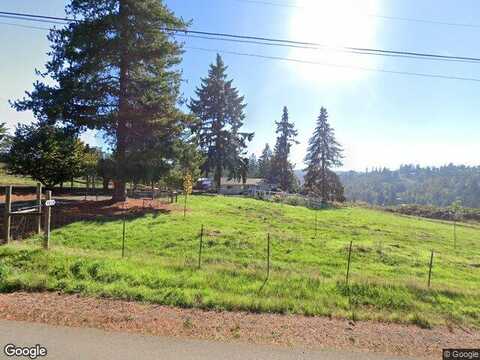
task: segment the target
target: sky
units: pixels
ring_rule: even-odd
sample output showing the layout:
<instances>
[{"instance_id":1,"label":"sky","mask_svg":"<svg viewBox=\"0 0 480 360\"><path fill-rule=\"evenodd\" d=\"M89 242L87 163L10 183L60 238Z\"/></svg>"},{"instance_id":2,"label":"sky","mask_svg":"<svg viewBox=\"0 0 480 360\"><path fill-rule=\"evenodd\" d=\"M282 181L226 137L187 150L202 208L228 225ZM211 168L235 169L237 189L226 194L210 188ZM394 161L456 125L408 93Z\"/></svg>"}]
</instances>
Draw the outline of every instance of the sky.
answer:
<instances>
[{"instance_id":1,"label":"sky","mask_svg":"<svg viewBox=\"0 0 480 360\"><path fill-rule=\"evenodd\" d=\"M183 76L182 91L185 98L192 96L219 51L228 67L228 74L247 102L245 130L256 132L248 151L259 155L267 142L273 147L276 138L274 122L280 120L283 106L288 106L290 117L299 131L298 144L292 148L291 159L296 168L302 168L308 140L312 133L321 107L327 108L331 124L335 129L338 141L344 146L344 165L340 170L363 170L374 167L398 168L402 164L410 163L425 166L439 166L450 163L480 166L480 128L478 100L480 93L480 82L409 76L375 71L371 69L444 75L480 79L480 64L418 60L353 54L341 52L233 43L200 39L180 39L186 43L182 66ZM179 16L192 21L191 29L205 31L277 38L306 42L315 42L338 48L344 46L431 53L460 56L480 57L480 23L474 16L480 12L480 2L474 0L446 1L424 0L273 0L256 2L247 0L166 0L167 5ZM46 38L46 31L9 25L5 23L44 27L48 25L0 18L0 122L6 122L12 131L17 123L28 123L34 120L32 113L17 113L8 105L8 100L21 98L36 79L35 69L42 69L48 58L49 43ZM64 17L65 0L17 0L0 3L0 11L23 12ZM310 64L237 55L232 52L317 62L322 64ZM456 26L426 22L397 20L385 17L417 19L449 23L475 24L479 26ZM82 136L91 145L102 145L102 139L92 132Z\"/></svg>"}]
</instances>

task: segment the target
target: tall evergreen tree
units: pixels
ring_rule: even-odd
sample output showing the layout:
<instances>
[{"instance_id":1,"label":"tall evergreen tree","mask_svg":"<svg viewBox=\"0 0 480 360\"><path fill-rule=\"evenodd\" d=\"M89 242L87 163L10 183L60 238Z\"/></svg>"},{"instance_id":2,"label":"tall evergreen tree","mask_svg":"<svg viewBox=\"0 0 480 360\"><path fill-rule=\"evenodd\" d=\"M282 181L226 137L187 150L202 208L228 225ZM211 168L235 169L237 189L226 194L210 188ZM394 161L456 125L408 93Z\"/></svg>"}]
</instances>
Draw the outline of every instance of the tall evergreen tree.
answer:
<instances>
[{"instance_id":1,"label":"tall evergreen tree","mask_svg":"<svg viewBox=\"0 0 480 360\"><path fill-rule=\"evenodd\" d=\"M286 105L283 109L283 113L281 121L276 123L277 128L276 133L278 134L272 161L271 174L271 181L279 184L280 188L285 191L289 191L293 190L296 180L293 170L293 166L289 160L290 151L293 144L299 144L296 140L298 133L293 123L289 121L289 115Z\"/></svg>"},{"instance_id":2,"label":"tall evergreen tree","mask_svg":"<svg viewBox=\"0 0 480 360\"><path fill-rule=\"evenodd\" d=\"M322 201L336 200L343 201L343 188L337 175L330 168L342 165L343 151L341 145L336 141L334 130L330 125L328 121L328 113L326 109L322 107L319 115L314 133L310 140L305 161L307 165L305 179L305 189L308 193L312 193L321 196Z\"/></svg>"},{"instance_id":3,"label":"tall evergreen tree","mask_svg":"<svg viewBox=\"0 0 480 360\"><path fill-rule=\"evenodd\" d=\"M269 144L267 143L258 161L258 176L261 178L269 180L271 179L271 169L273 154Z\"/></svg>"},{"instance_id":4,"label":"tall evergreen tree","mask_svg":"<svg viewBox=\"0 0 480 360\"><path fill-rule=\"evenodd\" d=\"M251 178L257 178L259 175L259 162L257 159L256 155L252 153L249 158L248 161L248 177Z\"/></svg>"},{"instance_id":5,"label":"tall evergreen tree","mask_svg":"<svg viewBox=\"0 0 480 360\"><path fill-rule=\"evenodd\" d=\"M161 0L71 0L66 12L76 20L63 28L52 30L48 37L52 44L47 70L41 77L51 79L56 85L49 81L35 83L33 92L27 93L27 97L13 105L18 110L31 110L40 121L52 123L59 120L79 131L87 128L101 131L112 146L116 167L114 177L115 190L114 200L125 200L125 184L128 179L129 159L136 160L150 158L154 163L171 157L173 144L180 134L184 118L177 108L180 92L181 73L177 67L181 60L182 48L164 28L184 28L187 24L171 12Z\"/></svg>"},{"instance_id":6,"label":"tall evergreen tree","mask_svg":"<svg viewBox=\"0 0 480 360\"><path fill-rule=\"evenodd\" d=\"M228 171L230 177L240 179L245 172L245 150L247 146L247 141L251 141L254 134L241 131L245 117L244 111L246 106L244 98L232 84L233 80L227 80L226 67L220 55L217 54L216 62L210 65L208 77L202 79L200 87L196 91L196 99L191 99L190 108L192 112L199 120L199 125L194 127L194 131L198 134L200 146L206 157L206 161L202 167L203 173L207 176L213 173L215 185L218 189L221 184L221 179L224 169Z\"/></svg>"},{"instance_id":7,"label":"tall evergreen tree","mask_svg":"<svg viewBox=\"0 0 480 360\"><path fill-rule=\"evenodd\" d=\"M8 134L8 130L6 126L6 123L0 123L0 159L3 159L8 151L10 147L12 139L12 137Z\"/></svg>"}]
</instances>

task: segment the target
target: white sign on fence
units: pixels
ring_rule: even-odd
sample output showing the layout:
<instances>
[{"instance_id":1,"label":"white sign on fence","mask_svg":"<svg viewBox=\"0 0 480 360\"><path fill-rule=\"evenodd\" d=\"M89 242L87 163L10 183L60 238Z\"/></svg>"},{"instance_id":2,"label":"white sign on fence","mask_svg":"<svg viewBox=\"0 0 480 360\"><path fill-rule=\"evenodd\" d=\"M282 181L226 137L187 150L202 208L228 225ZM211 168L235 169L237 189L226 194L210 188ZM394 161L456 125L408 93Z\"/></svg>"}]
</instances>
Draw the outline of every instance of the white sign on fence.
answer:
<instances>
[{"instance_id":1,"label":"white sign on fence","mask_svg":"<svg viewBox=\"0 0 480 360\"><path fill-rule=\"evenodd\" d=\"M48 200L45 202L45 206L50 207L54 206L56 203L56 201L52 199L53 200Z\"/></svg>"}]
</instances>

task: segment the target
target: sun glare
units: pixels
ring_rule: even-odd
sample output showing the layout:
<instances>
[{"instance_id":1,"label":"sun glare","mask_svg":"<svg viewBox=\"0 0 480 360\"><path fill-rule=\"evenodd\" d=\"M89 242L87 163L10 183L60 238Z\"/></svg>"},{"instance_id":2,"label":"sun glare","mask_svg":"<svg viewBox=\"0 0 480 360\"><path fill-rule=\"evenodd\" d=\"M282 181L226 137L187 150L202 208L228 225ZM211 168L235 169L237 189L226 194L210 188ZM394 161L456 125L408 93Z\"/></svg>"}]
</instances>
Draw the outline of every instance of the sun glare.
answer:
<instances>
[{"instance_id":1,"label":"sun glare","mask_svg":"<svg viewBox=\"0 0 480 360\"><path fill-rule=\"evenodd\" d=\"M292 63L292 69L303 78L317 82L322 81L343 81L359 79L368 76L368 72L356 69L350 69L349 66L358 67L375 67L379 61L375 56L359 55L337 51L333 51L333 47L375 47L375 43L378 25L378 20L368 14L380 13L377 0L298 0L290 20L290 38L294 40L318 43L328 46L331 50L292 49L288 56L292 58L335 65L340 67Z\"/></svg>"}]
</instances>

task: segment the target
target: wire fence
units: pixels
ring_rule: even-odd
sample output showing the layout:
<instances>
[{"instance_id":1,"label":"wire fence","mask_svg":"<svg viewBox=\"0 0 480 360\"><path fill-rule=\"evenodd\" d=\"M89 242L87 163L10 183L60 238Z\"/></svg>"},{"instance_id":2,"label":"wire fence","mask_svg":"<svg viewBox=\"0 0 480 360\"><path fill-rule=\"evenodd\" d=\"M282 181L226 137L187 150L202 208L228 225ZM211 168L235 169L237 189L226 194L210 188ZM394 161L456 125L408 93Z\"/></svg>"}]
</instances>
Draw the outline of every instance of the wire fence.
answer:
<instances>
[{"instance_id":1,"label":"wire fence","mask_svg":"<svg viewBox=\"0 0 480 360\"><path fill-rule=\"evenodd\" d=\"M307 240L295 235L288 237L277 231L254 234L251 240L248 235L234 230L216 229L214 225L202 223L193 231L184 229L181 220L176 224L173 235L166 234L168 230L159 227L159 215L169 212L172 205L179 202L178 193L139 191L131 194L127 204L119 204L103 198L84 199L76 197L57 197L57 204L52 208L51 231L63 229L69 225L82 223L85 232L94 236L107 224L114 224L116 230L105 244L88 244L76 243L76 239L61 239L54 234L52 241L54 247L58 240L63 246L88 250L103 251L108 254L117 253L119 258L141 258L146 256L174 260L179 264L200 269L210 266L222 265L234 268L252 268L265 274L265 282L262 288L275 273L304 275L308 273L342 280L347 288L352 282L383 279L395 283L416 283L429 288L433 286L450 286L455 277L445 277L446 270L480 272L480 261L473 260L468 263L456 263L446 257L450 254L423 248L407 255L401 248L402 244L378 240L374 242L329 240L318 220L320 212L312 212L310 233ZM27 214L12 217L11 233L12 240L28 239L38 232L37 218ZM20 211L35 207L34 200L30 203L15 203L11 210ZM312 199L303 198L304 205L312 205ZM441 269L442 276L436 279L436 269ZM181 237L182 241L171 241L172 236ZM402 274L396 274L398 267L403 267ZM42 221L44 225L46 212L42 212ZM135 219L144 219L141 224L136 224ZM0 222L0 229L3 223L3 217ZM313 209L319 203L313 203Z\"/></svg>"}]
</instances>

